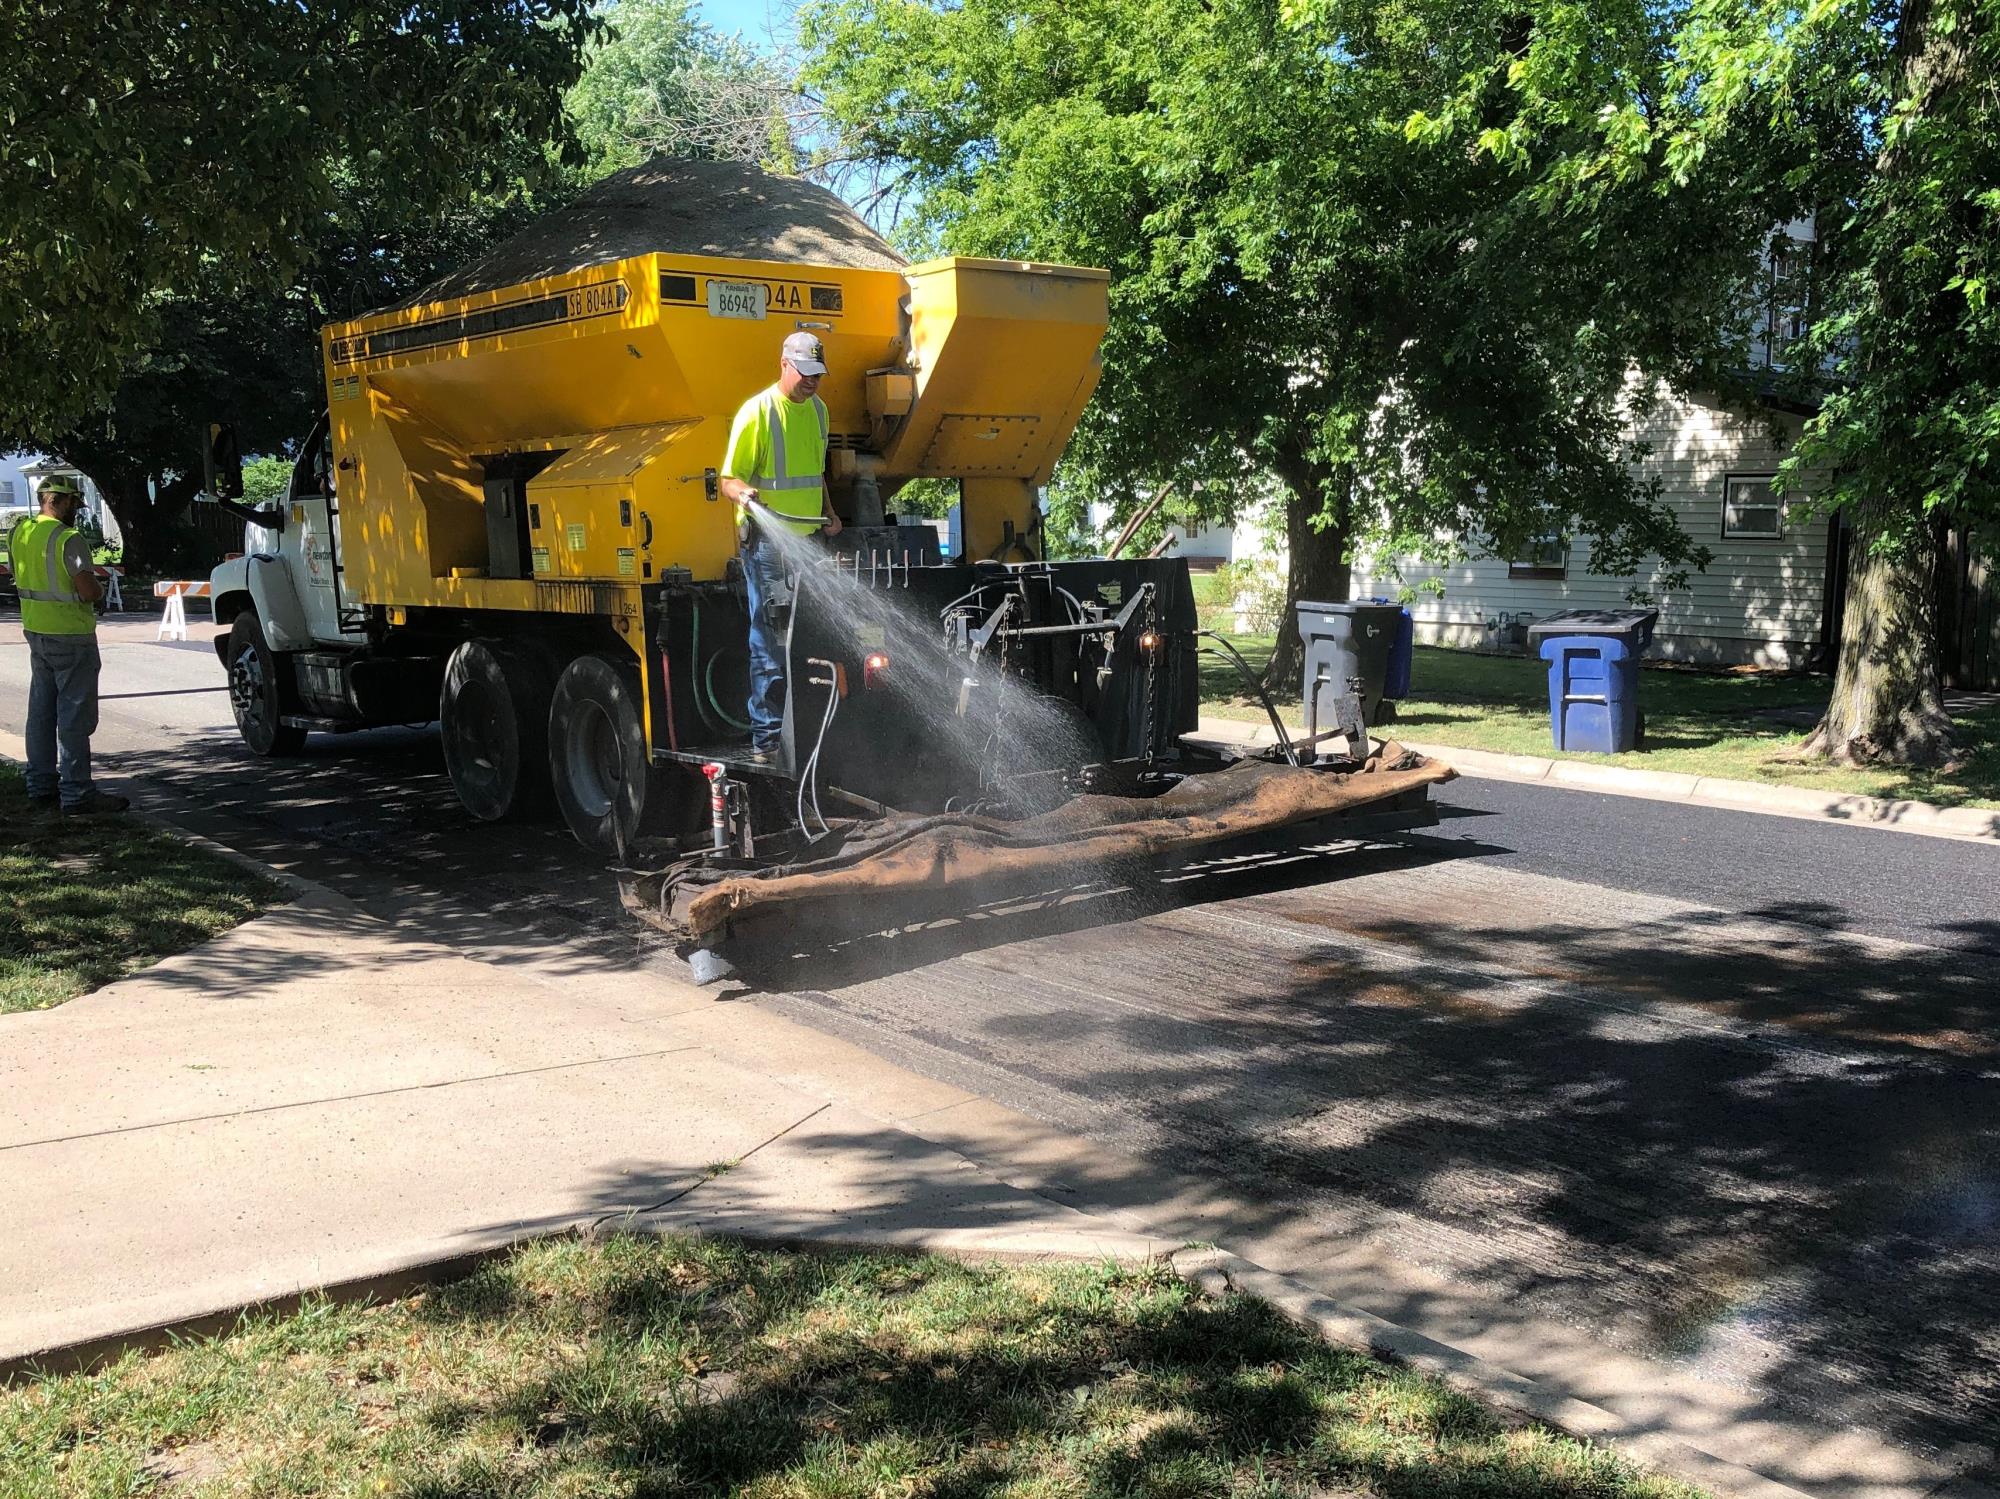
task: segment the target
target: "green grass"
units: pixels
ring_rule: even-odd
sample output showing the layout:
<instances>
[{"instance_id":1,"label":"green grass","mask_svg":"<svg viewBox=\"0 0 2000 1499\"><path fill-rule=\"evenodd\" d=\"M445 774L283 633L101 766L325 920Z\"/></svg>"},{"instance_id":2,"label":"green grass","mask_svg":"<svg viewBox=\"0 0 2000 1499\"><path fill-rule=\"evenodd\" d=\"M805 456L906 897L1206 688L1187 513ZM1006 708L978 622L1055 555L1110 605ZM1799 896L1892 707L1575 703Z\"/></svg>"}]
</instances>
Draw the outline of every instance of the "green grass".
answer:
<instances>
[{"instance_id":1,"label":"green grass","mask_svg":"<svg viewBox=\"0 0 2000 1499\"><path fill-rule=\"evenodd\" d=\"M0 1499L54 1496L390 1496L394 1499L549 1499L740 1494L752 1499L858 1499L862 1496L1193 1499L1197 1496L1669 1496L1692 1491L1636 1473L1616 1456L1534 1428L1511 1429L1443 1386L1317 1342L1253 1299L1208 1300L1162 1268L971 1268L934 1258L759 1252L726 1243L617 1236L592 1244L556 1240L527 1247L448 1288L381 1306L315 1304L292 1316L246 1320L232 1335L0 1391Z\"/></svg>"},{"instance_id":2,"label":"green grass","mask_svg":"<svg viewBox=\"0 0 2000 1499\"><path fill-rule=\"evenodd\" d=\"M1829 691L1828 678L1649 666L1642 677L1642 704L1647 722L1647 749L1623 754L1565 756L1611 764L1957 806L2000 807L2000 708L1987 708L1958 719L1966 762L1952 774L1893 768L1834 768L1791 756ZM1545 666L1540 660L1418 646L1412 679L1413 697L1401 704L1393 731L1413 741L1552 757ZM1203 711L1217 716L1262 720L1262 708L1242 693L1240 679L1225 661L1202 658ZM1238 647L1260 670L1273 645L1269 636L1237 639ZM1291 722L1298 713L1296 693L1278 704Z\"/></svg>"},{"instance_id":3,"label":"green grass","mask_svg":"<svg viewBox=\"0 0 2000 1499\"><path fill-rule=\"evenodd\" d=\"M46 1009L207 940L287 898L282 887L163 832L123 818L53 819L29 810L21 771L0 764L0 1013Z\"/></svg>"}]
</instances>

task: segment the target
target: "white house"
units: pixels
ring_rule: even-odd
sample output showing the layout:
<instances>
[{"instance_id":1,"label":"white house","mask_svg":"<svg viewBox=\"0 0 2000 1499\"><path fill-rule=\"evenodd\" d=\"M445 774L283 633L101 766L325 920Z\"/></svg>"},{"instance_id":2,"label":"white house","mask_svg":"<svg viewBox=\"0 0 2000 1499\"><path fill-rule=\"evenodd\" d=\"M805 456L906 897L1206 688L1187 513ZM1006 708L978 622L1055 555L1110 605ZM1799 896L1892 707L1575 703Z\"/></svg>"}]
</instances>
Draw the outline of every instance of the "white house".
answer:
<instances>
[{"instance_id":1,"label":"white house","mask_svg":"<svg viewBox=\"0 0 2000 1499\"><path fill-rule=\"evenodd\" d=\"M116 546L122 539L117 523L96 486L77 469L56 459L37 453L0 454L0 533L10 527L17 515L34 511L39 503L36 495L44 479L61 474L78 482L84 494L84 513L102 531L108 541Z\"/></svg>"},{"instance_id":2,"label":"white house","mask_svg":"<svg viewBox=\"0 0 2000 1499\"><path fill-rule=\"evenodd\" d=\"M1185 524L1171 523L1164 529L1174 540L1166 555L1186 558L1196 571L1211 569L1227 562L1243 561L1258 554L1261 543L1254 526L1204 522L1191 531ZM1088 525L1096 536L1108 539L1119 531L1111 506L1097 501L1088 508Z\"/></svg>"},{"instance_id":3,"label":"white house","mask_svg":"<svg viewBox=\"0 0 2000 1499\"><path fill-rule=\"evenodd\" d=\"M1813 663L1838 623L1829 619L1829 601L1837 596L1833 521L1773 496L1770 482L1787 444L1772 442L1769 417L1744 415L1709 402L1664 397L1634 431L1652 449L1642 471L1663 481L1662 500L1674 509L1685 533L1713 554L1706 572L1691 571L1684 587L1667 590L1657 566L1627 578L1592 575L1586 542L1555 537L1529 557L1467 561L1443 569L1407 561L1397 573L1378 558L1359 558L1354 569L1354 596L1394 595L1403 584L1418 589L1411 609L1420 641L1469 646L1518 643L1526 623L1565 609L1627 607L1636 590L1662 611L1651 653L1669 659L1795 669Z\"/></svg>"},{"instance_id":4,"label":"white house","mask_svg":"<svg viewBox=\"0 0 2000 1499\"><path fill-rule=\"evenodd\" d=\"M1442 569L1409 563L1395 570L1376 557L1356 560L1355 596L1396 593L1400 584L1419 588L1412 610L1418 639L1447 645L1519 644L1532 620L1566 609L1628 607L1637 593L1661 610L1652 652L1667 659L1794 669L1818 663L1838 635L1842 577L1835 519L1811 516L1797 499L1781 501L1772 493L1772 478L1797 434L1798 420L1769 410L1746 414L1702 398L1680 398L1661 392L1630 433L1651 450L1640 471L1662 482L1662 500L1673 509L1685 534L1713 555L1705 571L1691 571L1684 586L1668 590L1657 565L1628 578L1593 575L1583 540L1552 536L1529 556L1468 562ZM1767 257L1759 299L1745 316L1751 368L1781 370L1806 327L1814 226L1802 219L1784 226ZM1635 373L1632 393L1645 389Z\"/></svg>"}]
</instances>

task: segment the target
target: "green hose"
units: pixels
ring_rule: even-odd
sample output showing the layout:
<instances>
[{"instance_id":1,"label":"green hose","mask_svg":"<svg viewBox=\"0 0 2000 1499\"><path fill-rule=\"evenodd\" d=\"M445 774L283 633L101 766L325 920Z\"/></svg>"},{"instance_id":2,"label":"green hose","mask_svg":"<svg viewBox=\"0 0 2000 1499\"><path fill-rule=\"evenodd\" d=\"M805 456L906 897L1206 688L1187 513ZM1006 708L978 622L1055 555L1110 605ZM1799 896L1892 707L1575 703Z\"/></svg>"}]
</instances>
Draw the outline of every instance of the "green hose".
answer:
<instances>
[{"instance_id":1,"label":"green hose","mask_svg":"<svg viewBox=\"0 0 2000 1499\"><path fill-rule=\"evenodd\" d=\"M714 666L724 651L719 648L710 659L704 671L703 684L711 708L729 726L743 732L750 732L751 726L747 720L739 720L722 708L714 692L712 681Z\"/></svg>"},{"instance_id":2,"label":"green hose","mask_svg":"<svg viewBox=\"0 0 2000 1499\"><path fill-rule=\"evenodd\" d=\"M706 714L711 712L729 727L741 732L749 732L751 727L748 721L738 719L721 707L714 690L712 681L715 664L723 653L723 649L718 649L703 668L701 664L700 639L700 609L698 601L691 601L692 617L691 654L696 665L701 668L694 682L698 694L697 707Z\"/></svg>"}]
</instances>

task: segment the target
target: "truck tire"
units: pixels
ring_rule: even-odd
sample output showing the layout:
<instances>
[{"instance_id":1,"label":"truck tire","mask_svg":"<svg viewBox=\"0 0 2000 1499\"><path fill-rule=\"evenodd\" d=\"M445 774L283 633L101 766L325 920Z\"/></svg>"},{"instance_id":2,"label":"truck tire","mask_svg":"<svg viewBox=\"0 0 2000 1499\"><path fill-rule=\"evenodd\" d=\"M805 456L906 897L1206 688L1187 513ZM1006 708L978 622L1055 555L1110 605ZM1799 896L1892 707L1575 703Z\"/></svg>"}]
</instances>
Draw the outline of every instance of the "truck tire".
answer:
<instances>
[{"instance_id":1,"label":"truck tire","mask_svg":"<svg viewBox=\"0 0 2000 1499\"><path fill-rule=\"evenodd\" d=\"M637 684L607 656L588 655L571 660L557 680L549 722L549 767L558 806L571 832L588 848L613 853L636 837L645 809L648 769Z\"/></svg>"},{"instance_id":2,"label":"truck tire","mask_svg":"<svg viewBox=\"0 0 2000 1499\"><path fill-rule=\"evenodd\" d=\"M537 650L476 638L459 645L447 663L439 701L439 723L447 769L459 801L475 819L488 822L533 815L546 809L549 798L548 728L554 673L551 665Z\"/></svg>"},{"instance_id":3,"label":"truck tire","mask_svg":"<svg viewBox=\"0 0 2000 1499\"><path fill-rule=\"evenodd\" d=\"M296 754L305 742L306 730L280 721L285 706L280 674L285 667L268 645L254 611L239 612L231 627L227 649L229 698L234 719L245 745L257 756L270 757Z\"/></svg>"}]
</instances>

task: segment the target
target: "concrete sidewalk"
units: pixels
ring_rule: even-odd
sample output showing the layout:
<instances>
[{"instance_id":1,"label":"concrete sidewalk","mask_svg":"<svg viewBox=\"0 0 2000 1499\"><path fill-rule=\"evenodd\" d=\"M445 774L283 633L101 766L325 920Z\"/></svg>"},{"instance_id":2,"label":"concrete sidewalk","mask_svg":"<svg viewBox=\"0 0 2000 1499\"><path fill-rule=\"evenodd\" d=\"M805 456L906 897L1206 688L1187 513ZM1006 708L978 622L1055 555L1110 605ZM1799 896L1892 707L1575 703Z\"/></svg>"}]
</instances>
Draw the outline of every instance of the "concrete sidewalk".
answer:
<instances>
[{"instance_id":1,"label":"concrete sidewalk","mask_svg":"<svg viewBox=\"0 0 2000 1499\"><path fill-rule=\"evenodd\" d=\"M874 1112L845 1101L837 1077L787 1081L788 1058L819 1048L795 1025L642 971L554 954L508 966L476 962L360 915L339 898L321 893L57 1010L0 1018L0 1200L11 1205L0 1247L0 1362L127 1338L313 1288L364 1282L545 1233L644 1215L649 1225L859 1242L916 1243L983 1254L1147 1257L1179 1246L1121 1230L986 1175L961 1155L899 1128L896 1117L963 1103L967 1096L880 1064L864 1081Z\"/></svg>"}]
</instances>

